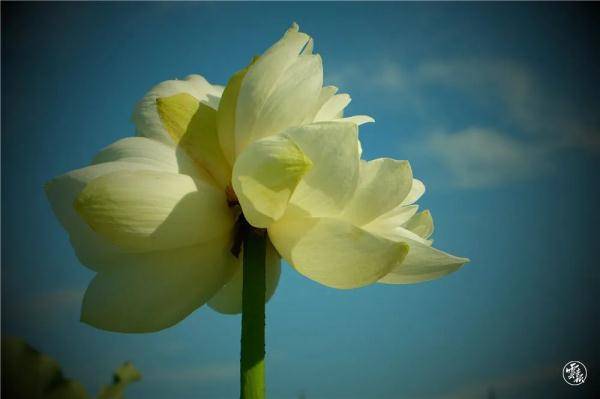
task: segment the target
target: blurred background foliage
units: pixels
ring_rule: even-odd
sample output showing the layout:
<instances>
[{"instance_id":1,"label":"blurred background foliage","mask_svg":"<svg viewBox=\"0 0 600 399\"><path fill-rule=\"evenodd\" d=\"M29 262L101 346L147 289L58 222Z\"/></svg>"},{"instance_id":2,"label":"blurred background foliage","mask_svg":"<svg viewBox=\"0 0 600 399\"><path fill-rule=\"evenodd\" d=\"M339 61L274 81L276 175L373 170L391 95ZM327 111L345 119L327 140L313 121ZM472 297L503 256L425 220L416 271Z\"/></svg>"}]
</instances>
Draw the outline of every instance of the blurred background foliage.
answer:
<instances>
[{"instance_id":1,"label":"blurred background foliage","mask_svg":"<svg viewBox=\"0 0 600 399\"><path fill-rule=\"evenodd\" d=\"M90 399L91 397L80 382L65 378L57 361L31 347L24 340L14 337L2 337L2 352L2 398L7 399ZM124 399L124 391L129 384L140 380L142 376L131 362L125 362L114 372L112 383L104 386L95 399Z\"/></svg>"}]
</instances>

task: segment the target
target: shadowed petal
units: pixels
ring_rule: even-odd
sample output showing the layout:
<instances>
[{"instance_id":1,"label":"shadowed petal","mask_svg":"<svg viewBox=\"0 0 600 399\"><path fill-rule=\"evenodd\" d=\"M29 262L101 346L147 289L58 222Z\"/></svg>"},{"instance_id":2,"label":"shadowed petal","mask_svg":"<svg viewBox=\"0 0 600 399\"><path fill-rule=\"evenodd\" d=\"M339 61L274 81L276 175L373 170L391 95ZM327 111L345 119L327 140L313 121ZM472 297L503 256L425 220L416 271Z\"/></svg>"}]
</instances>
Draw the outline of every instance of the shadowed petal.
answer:
<instances>
[{"instance_id":1,"label":"shadowed petal","mask_svg":"<svg viewBox=\"0 0 600 399\"><path fill-rule=\"evenodd\" d=\"M235 260L229 251L229 239L218 239L194 247L182 248L175 250L136 255L132 259L131 263L98 274L89 285L84 297L81 317L82 321L98 328L111 331L136 333L158 331L176 324L205 303L216 293L231 276L235 267Z\"/></svg>"},{"instance_id":2,"label":"shadowed petal","mask_svg":"<svg viewBox=\"0 0 600 399\"><path fill-rule=\"evenodd\" d=\"M231 175L231 168L224 156L219 141L217 129L217 111L201 102L186 92L171 96L158 98L156 107L163 124L175 143L210 174L223 190L229 183Z\"/></svg>"},{"instance_id":3,"label":"shadowed petal","mask_svg":"<svg viewBox=\"0 0 600 399\"><path fill-rule=\"evenodd\" d=\"M236 271L232 279L226 284L221 289L217 294L212 297L208 304L212 309L224 314L237 314L242 312L243 267L242 263L243 255L243 251L240 253ZM274 294L278 284L281 271L280 264L280 256L269 241L266 250L266 285L265 300L268 301Z\"/></svg>"},{"instance_id":4,"label":"shadowed petal","mask_svg":"<svg viewBox=\"0 0 600 399\"><path fill-rule=\"evenodd\" d=\"M157 99L171 96L182 93L187 93L204 104L209 106L214 109L217 109L219 101L223 88L219 86L213 85L207 82L205 78L199 75L191 75L182 80L171 80L160 83L152 88L138 103L135 108L132 118L138 135L147 137L164 143L172 146L176 145L172 137L166 129L161 120L157 110Z\"/></svg>"},{"instance_id":5,"label":"shadowed petal","mask_svg":"<svg viewBox=\"0 0 600 399\"><path fill-rule=\"evenodd\" d=\"M230 166L234 164L236 155L235 136L235 117L238 97L242 82L249 68L244 68L233 75L229 80L221 98L218 109L217 118L218 139L224 155Z\"/></svg>"},{"instance_id":6,"label":"shadowed petal","mask_svg":"<svg viewBox=\"0 0 600 399\"><path fill-rule=\"evenodd\" d=\"M201 179L211 183L212 180L209 175L201 168L182 150L145 137L128 137L117 141L101 150L93 159L92 164L96 164L116 161L133 162L155 162L162 170L175 173L187 174L197 179Z\"/></svg>"},{"instance_id":7,"label":"shadowed petal","mask_svg":"<svg viewBox=\"0 0 600 399\"><path fill-rule=\"evenodd\" d=\"M78 195L90 181L102 176L119 171L152 170L160 171L165 170L165 166L152 161L148 162L143 159L138 158L134 160L109 162L90 166L72 171L51 180L45 186L45 191L55 215L63 227L67 231L76 254L81 263L93 269L98 269L105 259L109 259L115 254L123 252L123 250L92 230L84 220L77 213L73 205Z\"/></svg>"}]
</instances>

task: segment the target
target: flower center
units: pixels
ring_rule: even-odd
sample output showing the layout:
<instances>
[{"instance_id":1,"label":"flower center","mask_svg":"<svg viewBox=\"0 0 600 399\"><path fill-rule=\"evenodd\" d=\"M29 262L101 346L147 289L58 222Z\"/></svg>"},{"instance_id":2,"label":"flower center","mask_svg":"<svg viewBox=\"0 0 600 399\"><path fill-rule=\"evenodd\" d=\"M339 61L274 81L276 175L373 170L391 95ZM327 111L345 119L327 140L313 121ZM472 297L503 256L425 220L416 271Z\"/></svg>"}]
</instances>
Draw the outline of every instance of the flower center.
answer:
<instances>
[{"instance_id":1,"label":"flower center","mask_svg":"<svg viewBox=\"0 0 600 399\"><path fill-rule=\"evenodd\" d=\"M238 198L237 197L231 185L228 185L225 190L226 195L227 199L227 202L230 208L232 208L239 204Z\"/></svg>"},{"instance_id":2,"label":"flower center","mask_svg":"<svg viewBox=\"0 0 600 399\"><path fill-rule=\"evenodd\" d=\"M233 232L233 242L230 251L237 259L239 257L245 237L249 234L255 234L262 235L266 234L266 229L257 228L251 225L246 219L239 204L238 200L230 186L226 189L229 207L233 210L235 216L235 220Z\"/></svg>"}]
</instances>

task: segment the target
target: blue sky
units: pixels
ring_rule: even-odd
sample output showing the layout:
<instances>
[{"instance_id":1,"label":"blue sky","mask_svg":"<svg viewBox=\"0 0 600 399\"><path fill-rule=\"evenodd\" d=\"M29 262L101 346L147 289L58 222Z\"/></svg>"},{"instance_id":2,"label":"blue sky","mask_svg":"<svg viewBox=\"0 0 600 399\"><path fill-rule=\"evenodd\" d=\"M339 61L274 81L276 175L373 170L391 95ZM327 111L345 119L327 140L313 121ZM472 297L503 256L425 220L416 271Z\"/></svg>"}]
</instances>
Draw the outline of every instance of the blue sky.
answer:
<instances>
[{"instance_id":1,"label":"blue sky","mask_svg":"<svg viewBox=\"0 0 600 399\"><path fill-rule=\"evenodd\" d=\"M129 390L128 398L229 398L238 396L239 316L223 316L203 307L174 328L156 334L130 335L99 331L78 322L81 297L93 274L78 263L43 194L42 184L54 176L87 164L99 149L134 132L130 117L135 102L156 82L199 72L213 83L226 83L227 77L267 48L294 20L315 39L315 49L324 59L325 81L352 95L349 113L370 114L377 122L360 129L366 159L385 156L410 160L415 174L429 189L419 204L431 210L436 223L435 246L473 260L456 274L433 282L407 286L373 286L348 292L329 289L305 278L285 264L279 289L267 307L268 390L271 398L429 398L483 398L491 387L499 398L580 398L591 394L592 384L574 390L562 382L560 371L567 360L582 360L592 371L600 366L598 303L599 275L594 228L599 224L600 121L599 60L591 40L596 32L590 6L579 4L284 3L2 4L2 333L21 336L62 363L67 376L81 380L94 393L121 361L131 359L144 375L144 380Z\"/></svg>"}]
</instances>

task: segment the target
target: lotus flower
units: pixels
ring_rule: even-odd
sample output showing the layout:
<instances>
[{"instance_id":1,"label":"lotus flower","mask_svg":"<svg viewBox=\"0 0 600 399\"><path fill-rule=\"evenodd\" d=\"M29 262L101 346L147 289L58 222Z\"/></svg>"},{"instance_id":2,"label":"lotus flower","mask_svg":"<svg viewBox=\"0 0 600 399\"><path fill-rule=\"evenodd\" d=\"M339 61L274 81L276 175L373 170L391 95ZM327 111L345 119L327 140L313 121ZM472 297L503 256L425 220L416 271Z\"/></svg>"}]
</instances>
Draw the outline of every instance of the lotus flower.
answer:
<instances>
[{"instance_id":1,"label":"lotus flower","mask_svg":"<svg viewBox=\"0 0 600 399\"><path fill-rule=\"evenodd\" d=\"M50 180L45 189L55 214L68 233L79 261L97 273L87 290L82 305L82 321L110 331L135 332L157 331L174 325L205 303L222 314L241 312L242 258L235 249L237 227L242 220L268 233L269 240L266 258L267 299L274 294L280 274L280 256L304 276L330 287L348 289L376 283L413 283L433 279L456 270L468 261L431 248L432 220L428 211L417 213L415 202L424 192L423 183L413 178L409 162L390 159L360 160L359 124L374 121L368 116L343 117L343 111L351 98L331 86L323 87L322 58L312 53L313 41L294 24L279 41L245 68L233 75L225 88L211 84L199 75L163 82L151 89L137 105L133 117L138 137L125 138L101 150L89 166Z\"/></svg>"}]
</instances>

